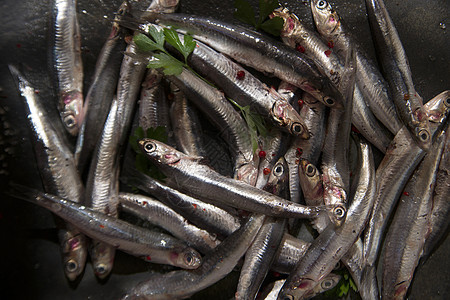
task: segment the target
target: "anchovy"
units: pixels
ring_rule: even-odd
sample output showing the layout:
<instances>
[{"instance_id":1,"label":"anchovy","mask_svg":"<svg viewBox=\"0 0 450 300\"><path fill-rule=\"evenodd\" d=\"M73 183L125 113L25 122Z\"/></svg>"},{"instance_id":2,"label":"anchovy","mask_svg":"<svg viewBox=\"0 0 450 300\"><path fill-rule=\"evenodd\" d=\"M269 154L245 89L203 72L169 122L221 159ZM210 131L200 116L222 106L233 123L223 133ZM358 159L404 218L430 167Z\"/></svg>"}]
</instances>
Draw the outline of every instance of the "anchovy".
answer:
<instances>
[{"instance_id":1,"label":"anchovy","mask_svg":"<svg viewBox=\"0 0 450 300\"><path fill-rule=\"evenodd\" d=\"M444 145L444 135L440 135L433 144L430 150L407 183L401 196L392 221L386 236L384 244L385 252L381 259L383 271L381 290L383 299L402 299L405 297L420 257L427 234L429 226L431 208L432 204L431 197L434 189L437 169L439 164Z\"/></svg>"},{"instance_id":2,"label":"anchovy","mask_svg":"<svg viewBox=\"0 0 450 300\"><path fill-rule=\"evenodd\" d=\"M189 223L189 221L164 204L153 198L147 197L142 195L126 193L119 193L119 199L122 210L129 212L145 220L166 230L181 240L185 240L189 245L203 253L210 251L216 247L219 243L216 237L210 234L206 231L195 226Z\"/></svg>"},{"instance_id":3,"label":"anchovy","mask_svg":"<svg viewBox=\"0 0 450 300\"><path fill-rule=\"evenodd\" d=\"M225 203L233 207L277 217L312 218L325 208L321 207L307 207L290 202L242 182L223 176L219 174L206 165L199 163L198 159L186 155L169 146L157 141L149 139L144 139L139 141L140 148L152 162L164 173L172 179L170 183L194 196L200 196L215 201ZM342 220L345 216L344 209L339 205L326 208L332 210L336 220Z\"/></svg>"},{"instance_id":4,"label":"anchovy","mask_svg":"<svg viewBox=\"0 0 450 300\"><path fill-rule=\"evenodd\" d=\"M325 107L313 97L305 93L298 99L298 103L301 104L300 111L300 115L305 121L306 125L309 129L310 137L308 140L304 140L296 138L293 139L289 148L284 156L288 164L289 170L289 178L290 200L299 204L301 195L298 174L298 166L301 158L305 158L313 163L317 163L322 149L325 137Z\"/></svg>"},{"instance_id":5,"label":"anchovy","mask_svg":"<svg viewBox=\"0 0 450 300\"><path fill-rule=\"evenodd\" d=\"M306 28L295 14L290 13L288 9L284 8L280 8L273 12L274 16L283 18L284 22L284 26L281 35L284 42L292 47L300 45L305 49L305 54L316 61L322 68L333 84L339 89L341 93L345 93L346 83L342 80L342 76L346 71L340 57L328 47L316 33ZM352 122L355 126L363 135L367 139L384 153L386 150L392 138L388 132L379 123L366 104L364 100L358 85L355 85L354 90L352 113Z\"/></svg>"},{"instance_id":6,"label":"anchovy","mask_svg":"<svg viewBox=\"0 0 450 300\"><path fill-rule=\"evenodd\" d=\"M85 99L84 110L85 116L78 135L75 152L75 158L80 175L84 173L85 169L89 166L90 159L100 136L107 117L117 84L119 76L119 72L126 44L124 40L125 29L121 28L117 22L127 13L129 9L127 0L119 8L112 26L111 32L101 50L97 61L93 80Z\"/></svg>"},{"instance_id":7,"label":"anchovy","mask_svg":"<svg viewBox=\"0 0 450 300\"><path fill-rule=\"evenodd\" d=\"M314 241L308 249L304 257L300 260L295 269L289 276L280 293L277 299L300 299L317 285L319 280L331 272L335 265L353 245L363 230L369 215L373 203L376 190L375 179L375 168L371 148L366 142L360 141L360 150L363 158L362 158L358 188L354 196L345 221L341 226L337 227L331 223Z\"/></svg>"},{"instance_id":8,"label":"anchovy","mask_svg":"<svg viewBox=\"0 0 450 300\"><path fill-rule=\"evenodd\" d=\"M426 150L431 146L432 135L428 125L426 112L423 107L423 103L422 99L415 90L409 65L406 55L401 43L399 36L382 0L365 0L369 20L382 67L385 77L389 83L389 90L398 114L400 118L407 127L414 139L420 147Z\"/></svg>"},{"instance_id":9,"label":"anchovy","mask_svg":"<svg viewBox=\"0 0 450 300\"><path fill-rule=\"evenodd\" d=\"M170 111L171 122L173 127L175 140L176 140L177 148L188 155L200 157L207 157L206 152L203 147L202 134L202 130L199 117L199 113L196 107L191 104L185 96L175 85L171 84L171 92L173 95L173 102Z\"/></svg>"},{"instance_id":10,"label":"anchovy","mask_svg":"<svg viewBox=\"0 0 450 300\"><path fill-rule=\"evenodd\" d=\"M438 172L436 176L436 180L434 192L432 200L432 210L430 218L429 234L424 244L422 257L424 262L434 249L438 243L446 234L450 224L450 219L448 218L450 207L448 199L448 195L450 194L450 130L447 129L446 133L444 150L442 156L441 161L438 168Z\"/></svg>"},{"instance_id":11,"label":"anchovy","mask_svg":"<svg viewBox=\"0 0 450 300\"><path fill-rule=\"evenodd\" d=\"M388 85L378 69L375 65L367 56L357 43L347 31L339 15L327 1L319 0L312 0L311 7L313 18L317 29L322 36L327 39L332 47L331 51L337 52L341 57L345 57L350 49L355 48L357 69L356 72L356 82L359 90L370 109L373 113L394 136L401 128L402 124L399 120L393 103L388 92Z\"/></svg>"},{"instance_id":12,"label":"anchovy","mask_svg":"<svg viewBox=\"0 0 450 300\"><path fill-rule=\"evenodd\" d=\"M273 262L271 269L277 272L287 274L291 273L294 269L299 260L304 256L311 243L302 240L285 233L283 236L280 247L278 249Z\"/></svg>"},{"instance_id":13,"label":"anchovy","mask_svg":"<svg viewBox=\"0 0 450 300\"><path fill-rule=\"evenodd\" d=\"M168 76L168 79L174 83L210 120L214 124L222 131L221 134L229 143L230 151L235 159L234 168L236 178L246 178L248 183L252 184L256 181L257 165L257 157L253 154L250 135L248 127L243 119L221 92L209 85L193 73L185 69L179 76Z\"/></svg>"},{"instance_id":14,"label":"anchovy","mask_svg":"<svg viewBox=\"0 0 450 300\"><path fill-rule=\"evenodd\" d=\"M87 180L86 188L85 205L95 210L113 217L118 217L118 206L119 202L118 198L119 188L119 137L117 130L119 126L118 119L118 102L115 98L111 105L110 112L105 123L105 126L102 132L92 160ZM100 278L105 278L112 271L115 252L115 247L93 239L90 249L90 256L92 261L95 274Z\"/></svg>"},{"instance_id":15,"label":"anchovy","mask_svg":"<svg viewBox=\"0 0 450 300\"><path fill-rule=\"evenodd\" d=\"M197 42L197 46L189 57L188 62L199 72L219 86L226 94L240 105L245 106L249 105L254 110L283 130L293 135L300 136L305 139L309 137L307 128L301 118L284 97L272 88L270 88L242 67L224 55L215 51L201 42Z\"/></svg>"},{"instance_id":16,"label":"anchovy","mask_svg":"<svg viewBox=\"0 0 450 300\"><path fill-rule=\"evenodd\" d=\"M366 267L373 269L376 261L383 233L387 224L387 221L406 182L425 154L424 150L416 145L407 128L403 127L397 134L390 146L385 156L378 167L376 174L377 182L377 194L372 213L365 231L364 240L364 258ZM437 109L430 111L430 117L429 126L433 139L438 135L447 119L450 108L440 104L448 98L438 95L425 105L425 109L433 107ZM373 271L365 271L366 274L373 273ZM432 121L437 119L438 122Z\"/></svg>"},{"instance_id":17,"label":"anchovy","mask_svg":"<svg viewBox=\"0 0 450 300\"><path fill-rule=\"evenodd\" d=\"M54 11L54 23L53 27L54 33L54 39L53 58L56 75L58 95L58 107L62 121L66 129L71 135L76 136L83 121L84 116L83 105L83 67L81 58L80 35L76 11L76 0L55 0L53 9Z\"/></svg>"},{"instance_id":18,"label":"anchovy","mask_svg":"<svg viewBox=\"0 0 450 300\"><path fill-rule=\"evenodd\" d=\"M340 281L341 280L341 276L336 274L330 273L320 281L318 285L312 290L310 294L307 295L308 298L311 298L323 293L334 288ZM287 279L281 279L283 280L278 280L274 282L272 290L269 293L264 299L265 300L276 300L280 291L286 280Z\"/></svg>"},{"instance_id":19,"label":"anchovy","mask_svg":"<svg viewBox=\"0 0 450 300\"><path fill-rule=\"evenodd\" d=\"M32 142L40 175L46 191L72 200L79 203L83 202L84 191L84 187L80 177L76 169L74 159L64 135L53 127L52 123L43 106L29 82L23 77L15 67L9 66L10 71L15 78L20 92L23 99L28 116L27 120L29 124L32 135ZM58 224L61 228L59 232L59 238L62 251L64 271L68 279L73 281L83 272L87 255L87 242L85 237L72 224ZM60 219L56 223L63 223Z\"/></svg>"},{"instance_id":20,"label":"anchovy","mask_svg":"<svg viewBox=\"0 0 450 300\"><path fill-rule=\"evenodd\" d=\"M228 24L209 18L191 16L180 14L149 14L143 20L155 21L159 24L173 26L179 29L182 33L189 32L196 39L209 45L218 51L230 57L243 64L270 75L274 75L282 80L290 83L313 95L318 100L329 106L333 106L342 101L341 96L335 89L328 80L322 77L320 71L316 66L314 62L301 53L287 46L273 40L264 35L237 25Z\"/></svg>"},{"instance_id":21,"label":"anchovy","mask_svg":"<svg viewBox=\"0 0 450 300\"><path fill-rule=\"evenodd\" d=\"M135 186L145 192L154 196L194 224L199 227L211 232L226 236L230 235L241 226L239 219L228 211L226 210L193 198L167 186L144 174L136 170L127 168L124 172L126 175L121 177L121 181Z\"/></svg>"},{"instance_id":22,"label":"anchovy","mask_svg":"<svg viewBox=\"0 0 450 300\"><path fill-rule=\"evenodd\" d=\"M163 274L154 275L147 280L140 283L130 290L126 294L122 299L137 299L141 298L150 299L165 299L169 300L176 299L184 299L201 290L213 284L221 279L231 272L238 262L240 258L244 255L264 221L265 216L261 215L254 215L249 218L245 224L226 239L203 258L202 264L198 269L189 271L175 271Z\"/></svg>"},{"instance_id":23,"label":"anchovy","mask_svg":"<svg viewBox=\"0 0 450 300\"><path fill-rule=\"evenodd\" d=\"M78 229L93 239L101 241L127 253L141 258L147 261L155 263L166 264L188 269L197 269L201 264L201 256L197 251L189 247L183 242L166 234L155 232L136 226L81 205L47 193L43 193L36 190L20 186L16 187L16 196L22 199L46 208L67 221L75 224Z\"/></svg>"},{"instance_id":24,"label":"anchovy","mask_svg":"<svg viewBox=\"0 0 450 300\"><path fill-rule=\"evenodd\" d=\"M166 127L166 130L169 134L170 130L169 106L168 102L162 81L162 75L156 69L148 69L141 85L141 90L139 102L139 126L143 128L145 132L149 128L156 128L160 126Z\"/></svg>"},{"instance_id":25,"label":"anchovy","mask_svg":"<svg viewBox=\"0 0 450 300\"><path fill-rule=\"evenodd\" d=\"M242 267L235 297L237 299L254 299L260 287L264 280L275 257L275 255L281 243L286 223L286 219L276 219L268 216L245 255L244 263ZM288 170L286 162L282 156L274 166L267 184L263 189L277 196L282 196L287 193Z\"/></svg>"}]
</instances>

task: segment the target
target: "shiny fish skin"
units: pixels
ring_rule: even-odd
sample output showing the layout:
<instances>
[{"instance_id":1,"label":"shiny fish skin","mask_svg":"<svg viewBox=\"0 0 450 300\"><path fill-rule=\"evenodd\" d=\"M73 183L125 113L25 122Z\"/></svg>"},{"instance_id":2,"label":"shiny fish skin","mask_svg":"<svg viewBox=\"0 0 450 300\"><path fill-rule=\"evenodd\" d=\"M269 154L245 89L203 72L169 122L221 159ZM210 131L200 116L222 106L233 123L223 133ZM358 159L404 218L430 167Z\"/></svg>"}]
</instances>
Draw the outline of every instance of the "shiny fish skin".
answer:
<instances>
[{"instance_id":1,"label":"shiny fish skin","mask_svg":"<svg viewBox=\"0 0 450 300\"><path fill-rule=\"evenodd\" d=\"M148 176L138 171L126 169L125 174L126 177L122 176L121 181L135 186L145 192L153 195L197 226L211 232L227 236L236 230L241 226L239 219L225 210L210 204L206 203L184 194L163 184Z\"/></svg>"},{"instance_id":2,"label":"shiny fish skin","mask_svg":"<svg viewBox=\"0 0 450 300\"><path fill-rule=\"evenodd\" d=\"M285 98L278 94L274 89L270 88L242 67L231 60L224 55L213 50L201 42L197 42L197 46L189 57L188 61L198 72L214 82L220 88L225 91L228 96L242 106L250 105L250 107L279 128L293 135L300 136L305 139L309 138L308 131L302 119Z\"/></svg>"},{"instance_id":3,"label":"shiny fish skin","mask_svg":"<svg viewBox=\"0 0 450 300\"><path fill-rule=\"evenodd\" d=\"M107 39L100 52L97 62L93 79L86 96L84 106L85 117L81 126L78 136L75 151L75 160L80 174L84 174L84 172L89 166L90 159L100 136L105 123L118 81L120 67L126 45L124 38L126 31L117 24L121 17L127 13L129 8L127 2L124 2L118 10L110 34Z\"/></svg>"},{"instance_id":4,"label":"shiny fish skin","mask_svg":"<svg viewBox=\"0 0 450 300\"><path fill-rule=\"evenodd\" d=\"M293 271L300 258L304 256L311 243L296 238L292 236L287 233L286 232L283 236L282 240L274 259L271 269L277 272L281 273L288 274Z\"/></svg>"},{"instance_id":5,"label":"shiny fish skin","mask_svg":"<svg viewBox=\"0 0 450 300\"><path fill-rule=\"evenodd\" d=\"M257 165L254 161L255 158L252 150L250 134L247 126L244 120L220 91L212 87L191 72L185 69L179 76L168 76L168 79L174 83L209 119L214 124L222 131L221 135L226 139L229 144L230 150L235 161L234 164L235 177L246 176L250 184L254 183L256 179ZM247 176L247 168L250 175Z\"/></svg>"},{"instance_id":6,"label":"shiny fish skin","mask_svg":"<svg viewBox=\"0 0 450 300\"><path fill-rule=\"evenodd\" d=\"M85 202L84 204L92 209L113 217L118 217L118 213L117 209L119 203L118 199L119 187L118 177L119 173L119 137L117 130L119 126L118 119L118 103L117 99L113 99L109 113L93 156L87 180ZM115 247L93 239L90 249L90 255L93 265L94 272L98 278L105 278L112 271L115 252Z\"/></svg>"},{"instance_id":7,"label":"shiny fish skin","mask_svg":"<svg viewBox=\"0 0 450 300\"><path fill-rule=\"evenodd\" d=\"M329 50L329 48L316 33L306 28L296 15L290 13L287 8L281 9L274 10L273 16L280 17L285 21L281 36L284 42L292 47L300 45L304 48L307 55L321 66L325 74L341 93L346 93L346 84L342 79L342 75L345 74L345 67L336 53ZM378 122L365 102L359 87L355 83L352 110L352 122L355 126L363 135L367 139L384 153L386 150L392 138L388 132Z\"/></svg>"},{"instance_id":8,"label":"shiny fish skin","mask_svg":"<svg viewBox=\"0 0 450 300\"><path fill-rule=\"evenodd\" d=\"M139 126L143 128L145 132L149 128L157 128L158 126L162 126L166 127L166 131L170 132L169 106L162 82L162 75L156 69L148 69L141 85L141 90L139 102Z\"/></svg>"},{"instance_id":9,"label":"shiny fish skin","mask_svg":"<svg viewBox=\"0 0 450 300\"><path fill-rule=\"evenodd\" d=\"M24 101L26 111L28 115L27 121L30 126L32 136L31 140L34 150L39 171L44 187L45 191L64 197L69 198L76 202L82 203L84 195L84 187L80 177L77 172L73 157L64 134L58 131L52 126L51 121L44 108L37 96L34 89L15 67L8 66L18 85L18 88ZM62 224L59 235L61 247L63 252L63 261L64 271L68 279L73 281L83 272L87 255L87 242L84 236L75 228L70 224Z\"/></svg>"},{"instance_id":10,"label":"shiny fish skin","mask_svg":"<svg viewBox=\"0 0 450 300\"><path fill-rule=\"evenodd\" d=\"M364 227L368 218L373 203L376 190L375 179L375 168L371 148L366 142L360 141L360 148L362 159L358 187L356 191L345 222L339 227L335 227L334 224L330 224L312 243L305 255L297 265L295 269L289 276L278 297L282 300L288 297L293 300L301 299L303 297L318 284L319 280L331 272L336 263L340 260L351 247L358 238Z\"/></svg>"},{"instance_id":11,"label":"shiny fish skin","mask_svg":"<svg viewBox=\"0 0 450 300\"><path fill-rule=\"evenodd\" d=\"M436 177L436 180L434 192L432 200L432 209L430 219L429 234L424 244L422 257L424 262L428 258L439 242L446 234L450 224L450 218L448 218L450 207L448 199L448 195L450 194L450 130L446 130L445 144L443 152Z\"/></svg>"},{"instance_id":12,"label":"shiny fish skin","mask_svg":"<svg viewBox=\"0 0 450 300\"><path fill-rule=\"evenodd\" d=\"M359 90L373 113L394 136L399 131L402 125L398 118L394 105L388 93L388 85L373 62L367 58L365 54L357 43L346 30L339 15L327 1L312 0L311 3L311 9L316 27L320 34L326 39L332 41L334 45L333 50L337 52L341 57L346 55L349 50L354 46L356 54L356 63L357 67L356 82Z\"/></svg>"},{"instance_id":13,"label":"shiny fish skin","mask_svg":"<svg viewBox=\"0 0 450 300\"><path fill-rule=\"evenodd\" d=\"M265 216L259 215L252 215L244 225L227 238L213 251L206 255L203 259L202 265L198 269L191 271L175 271L163 274L154 275L146 281L141 282L127 293L122 299L130 300L133 299L165 299L169 300L178 299L184 299L201 290L213 284L221 279L231 272L239 260L245 253L252 242L256 234L261 227L263 223Z\"/></svg>"},{"instance_id":14,"label":"shiny fish skin","mask_svg":"<svg viewBox=\"0 0 450 300\"><path fill-rule=\"evenodd\" d=\"M192 195L204 197L213 201L225 203L233 207L277 217L311 218L316 216L324 207L307 207L290 202L242 182L220 175L207 166L200 163L194 158L188 156L167 145L157 141L149 139L144 139L139 141L141 149L153 163L155 163L160 170L172 178L172 184ZM334 206L327 209L333 209L334 212ZM336 218L340 218L339 213Z\"/></svg>"},{"instance_id":15,"label":"shiny fish skin","mask_svg":"<svg viewBox=\"0 0 450 300\"><path fill-rule=\"evenodd\" d=\"M126 222L95 211L89 208L53 195L20 186L18 185L16 195L22 199L44 207L71 223L75 223L78 229L93 239L98 240L114 246L118 249L148 261L176 266L189 269L194 269L201 265L201 256L197 251L189 247L183 242L168 235L152 231L130 224Z\"/></svg>"},{"instance_id":16,"label":"shiny fish skin","mask_svg":"<svg viewBox=\"0 0 450 300\"><path fill-rule=\"evenodd\" d=\"M389 84L389 90L399 117L407 127L413 137L420 147L427 151L431 145L432 135L428 125L426 112L423 107L422 99L416 92L413 84L411 72L407 58L397 32L382 0L365 0L370 25L375 44L378 52L384 75Z\"/></svg>"},{"instance_id":17,"label":"shiny fish skin","mask_svg":"<svg viewBox=\"0 0 450 300\"><path fill-rule=\"evenodd\" d=\"M377 259L382 236L391 212L401 191L407 180L419 163L421 159L425 156L425 152L418 146L416 146L406 127L403 127L396 136L388 149L387 153L378 167L376 176L377 180L377 194L372 213L366 228L364 238L364 257L366 268L373 268ZM440 105L448 99L439 95L428 102L424 107L426 109L430 108L429 119L430 117L429 126L433 139L439 134L448 117L450 110L450 106ZM431 106L438 109L431 110ZM366 274L371 273L367 270Z\"/></svg>"},{"instance_id":18,"label":"shiny fish skin","mask_svg":"<svg viewBox=\"0 0 450 300\"><path fill-rule=\"evenodd\" d=\"M435 185L436 173L440 160L444 145L444 135L440 135L435 141L427 154L405 186L404 191L400 198L391 224L385 238L384 247L384 254L381 258L383 272L381 289L382 299L404 299L413 277L414 271L418 263L428 231L432 204L431 198Z\"/></svg>"},{"instance_id":19,"label":"shiny fish skin","mask_svg":"<svg viewBox=\"0 0 450 300\"><path fill-rule=\"evenodd\" d=\"M210 251L216 247L220 243L217 239L206 231L194 226L186 219L167 206L155 199L141 195L126 193L119 193L119 199L122 210L126 211L140 217L142 219L147 220L151 223L163 228L179 239L188 242L189 245L203 253Z\"/></svg>"},{"instance_id":20,"label":"shiny fish skin","mask_svg":"<svg viewBox=\"0 0 450 300\"><path fill-rule=\"evenodd\" d=\"M81 59L80 38L79 27L76 12L76 0L55 0L53 9L54 13L54 25L53 23L54 37L53 59L56 76L58 95L58 108L60 112L61 119L66 129L71 135L76 136L83 121L84 116L83 105L83 67Z\"/></svg>"},{"instance_id":21,"label":"shiny fish skin","mask_svg":"<svg viewBox=\"0 0 450 300\"><path fill-rule=\"evenodd\" d=\"M168 15L158 14L152 14L147 17L148 20L156 20L158 24L171 25L189 32L196 39L209 45L220 52L229 56L241 63L249 66L267 74L277 76L282 80L292 84L315 96L315 98L333 107L337 102L342 101L341 96L331 85L329 81L321 77L319 70L312 61L296 51L257 32L246 29L240 26L223 23L209 18L189 16L181 14L172 14Z\"/></svg>"},{"instance_id":22,"label":"shiny fish skin","mask_svg":"<svg viewBox=\"0 0 450 300\"><path fill-rule=\"evenodd\" d=\"M192 105L181 91L175 85L171 84L171 92L173 95L173 102L170 111L171 122L174 132L174 136L178 149L187 154L192 156L203 157L207 157L206 153L203 147L202 140L202 131L198 109Z\"/></svg>"}]
</instances>

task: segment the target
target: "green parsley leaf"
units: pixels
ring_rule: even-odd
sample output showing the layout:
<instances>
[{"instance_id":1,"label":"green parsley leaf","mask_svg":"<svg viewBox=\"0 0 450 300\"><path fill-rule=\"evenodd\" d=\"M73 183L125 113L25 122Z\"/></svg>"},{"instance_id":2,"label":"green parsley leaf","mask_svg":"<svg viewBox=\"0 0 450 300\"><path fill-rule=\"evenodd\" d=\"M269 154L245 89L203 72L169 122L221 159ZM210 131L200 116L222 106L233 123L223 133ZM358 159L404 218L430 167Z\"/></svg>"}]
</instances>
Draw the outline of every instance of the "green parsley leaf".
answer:
<instances>
[{"instance_id":1,"label":"green parsley leaf","mask_svg":"<svg viewBox=\"0 0 450 300\"><path fill-rule=\"evenodd\" d=\"M158 30L155 26L150 26L148 32L157 44L161 46L162 50L160 51L164 51L164 41L165 37L163 31Z\"/></svg>"},{"instance_id":2,"label":"green parsley leaf","mask_svg":"<svg viewBox=\"0 0 450 300\"><path fill-rule=\"evenodd\" d=\"M169 55L165 53L158 53L154 55L155 59L150 61L147 66L147 68L161 68L165 69L163 71L165 75L178 75L182 73L184 64L180 61Z\"/></svg>"},{"instance_id":3,"label":"green parsley leaf","mask_svg":"<svg viewBox=\"0 0 450 300\"><path fill-rule=\"evenodd\" d=\"M148 138L160 141L160 142L167 143L168 138L168 134L165 126L159 126L155 128L151 127L147 129L146 136Z\"/></svg>"},{"instance_id":4,"label":"green parsley leaf","mask_svg":"<svg viewBox=\"0 0 450 300\"><path fill-rule=\"evenodd\" d=\"M150 38L143 34L138 34L133 37L134 44L135 43L138 47L138 48L144 51L148 52L157 50L164 51L164 48L159 45L150 39Z\"/></svg>"},{"instance_id":5,"label":"green parsley leaf","mask_svg":"<svg viewBox=\"0 0 450 300\"><path fill-rule=\"evenodd\" d=\"M261 29L270 34L276 36L280 36L282 30L284 25L284 21L282 18L278 17L274 17L274 18L268 20L261 24Z\"/></svg>"},{"instance_id":6,"label":"green parsley leaf","mask_svg":"<svg viewBox=\"0 0 450 300\"><path fill-rule=\"evenodd\" d=\"M235 0L234 5L236 9L234 13L234 17L244 23L255 26L257 25L255 19L255 13L250 3L244 0Z\"/></svg>"},{"instance_id":7,"label":"green parsley leaf","mask_svg":"<svg viewBox=\"0 0 450 300\"><path fill-rule=\"evenodd\" d=\"M182 43L179 37L177 32L175 30L168 28L164 28L164 34L166 42L167 42L178 50L184 57L184 58L186 62L187 58L191 52L195 49L196 44L191 36L187 35L184 36L184 43Z\"/></svg>"}]
</instances>

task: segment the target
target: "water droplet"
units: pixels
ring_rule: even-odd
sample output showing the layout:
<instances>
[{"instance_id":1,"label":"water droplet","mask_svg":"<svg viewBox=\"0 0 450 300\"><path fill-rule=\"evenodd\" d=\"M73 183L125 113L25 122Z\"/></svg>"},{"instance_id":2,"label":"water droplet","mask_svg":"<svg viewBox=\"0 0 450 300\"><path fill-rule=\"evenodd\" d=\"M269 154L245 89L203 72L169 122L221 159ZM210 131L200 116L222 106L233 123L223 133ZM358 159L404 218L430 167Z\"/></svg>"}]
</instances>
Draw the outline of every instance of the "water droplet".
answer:
<instances>
[{"instance_id":1,"label":"water droplet","mask_svg":"<svg viewBox=\"0 0 450 300\"><path fill-rule=\"evenodd\" d=\"M87 14L87 11L86 10L82 10L83 15L84 14Z\"/></svg>"},{"instance_id":2,"label":"water droplet","mask_svg":"<svg viewBox=\"0 0 450 300\"><path fill-rule=\"evenodd\" d=\"M441 21L439 25L441 29L445 30L446 28L446 24L442 22Z\"/></svg>"},{"instance_id":3,"label":"water droplet","mask_svg":"<svg viewBox=\"0 0 450 300\"><path fill-rule=\"evenodd\" d=\"M103 16L104 19L108 19L108 16L106 15Z\"/></svg>"}]
</instances>

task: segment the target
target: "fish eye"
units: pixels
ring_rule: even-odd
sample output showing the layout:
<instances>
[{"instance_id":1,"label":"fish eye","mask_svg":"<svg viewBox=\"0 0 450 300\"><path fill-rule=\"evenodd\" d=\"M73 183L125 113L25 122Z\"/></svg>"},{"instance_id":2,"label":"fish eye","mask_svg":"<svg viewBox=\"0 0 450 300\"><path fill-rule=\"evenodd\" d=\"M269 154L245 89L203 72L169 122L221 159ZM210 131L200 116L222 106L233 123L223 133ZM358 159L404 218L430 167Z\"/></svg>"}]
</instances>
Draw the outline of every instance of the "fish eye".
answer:
<instances>
[{"instance_id":1,"label":"fish eye","mask_svg":"<svg viewBox=\"0 0 450 300\"><path fill-rule=\"evenodd\" d=\"M68 115L63 118L63 121L66 127L71 128L73 128L76 124L76 120L74 116L72 115Z\"/></svg>"},{"instance_id":2,"label":"fish eye","mask_svg":"<svg viewBox=\"0 0 450 300\"><path fill-rule=\"evenodd\" d=\"M156 144L155 146L153 142L146 142L144 145L144 150L149 153L154 151L156 148Z\"/></svg>"},{"instance_id":3,"label":"fish eye","mask_svg":"<svg viewBox=\"0 0 450 300\"><path fill-rule=\"evenodd\" d=\"M421 129L423 130L420 130L418 135L421 141L425 142L429 140L429 134L427 130L425 129Z\"/></svg>"},{"instance_id":4,"label":"fish eye","mask_svg":"<svg viewBox=\"0 0 450 300\"><path fill-rule=\"evenodd\" d=\"M98 264L95 269L95 272L101 275L106 273L107 270L106 265L102 264Z\"/></svg>"},{"instance_id":5,"label":"fish eye","mask_svg":"<svg viewBox=\"0 0 450 300\"><path fill-rule=\"evenodd\" d=\"M333 215L337 218L335 219L340 220L344 218L346 214L346 209L342 206L338 206L333 209Z\"/></svg>"},{"instance_id":6,"label":"fish eye","mask_svg":"<svg viewBox=\"0 0 450 300\"><path fill-rule=\"evenodd\" d=\"M78 265L76 261L72 259L68 261L67 260L65 267L67 271L72 272L76 271L78 267Z\"/></svg>"},{"instance_id":7,"label":"fish eye","mask_svg":"<svg viewBox=\"0 0 450 300\"><path fill-rule=\"evenodd\" d=\"M333 284L333 280L329 279L328 280L324 280L321 284L321 286L323 289L327 289L331 288Z\"/></svg>"},{"instance_id":8,"label":"fish eye","mask_svg":"<svg viewBox=\"0 0 450 300\"><path fill-rule=\"evenodd\" d=\"M328 5L329 4L325 1L322 0L317 3L317 7L320 9L323 9L327 7Z\"/></svg>"},{"instance_id":9,"label":"fish eye","mask_svg":"<svg viewBox=\"0 0 450 300\"><path fill-rule=\"evenodd\" d=\"M444 105L447 107L450 107L450 98L446 98L444 101Z\"/></svg>"},{"instance_id":10,"label":"fish eye","mask_svg":"<svg viewBox=\"0 0 450 300\"><path fill-rule=\"evenodd\" d=\"M279 176L282 175L282 174L284 170L283 166L280 164L276 166L275 167L273 171L273 172L275 176Z\"/></svg>"},{"instance_id":11,"label":"fish eye","mask_svg":"<svg viewBox=\"0 0 450 300\"><path fill-rule=\"evenodd\" d=\"M333 106L335 103L334 99L329 97L325 97L324 102L325 100L325 103L329 106Z\"/></svg>"},{"instance_id":12,"label":"fish eye","mask_svg":"<svg viewBox=\"0 0 450 300\"><path fill-rule=\"evenodd\" d=\"M294 123L291 128L292 132L297 135L302 133L303 131L303 126L299 123Z\"/></svg>"},{"instance_id":13,"label":"fish eye","mask_svg":"<svg viewBox=\"0 0 450 300\"><path fill-rule=\"evenodd\" d=\"M316 169L312 164L308 164L306 167L305 172L306 170L306 175L310 177L314 176L315 174Z\"/></svg>"}]
</instances>

